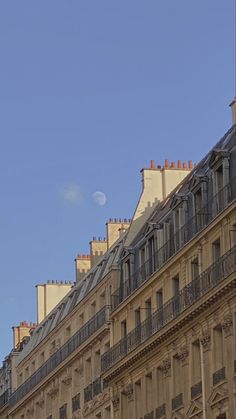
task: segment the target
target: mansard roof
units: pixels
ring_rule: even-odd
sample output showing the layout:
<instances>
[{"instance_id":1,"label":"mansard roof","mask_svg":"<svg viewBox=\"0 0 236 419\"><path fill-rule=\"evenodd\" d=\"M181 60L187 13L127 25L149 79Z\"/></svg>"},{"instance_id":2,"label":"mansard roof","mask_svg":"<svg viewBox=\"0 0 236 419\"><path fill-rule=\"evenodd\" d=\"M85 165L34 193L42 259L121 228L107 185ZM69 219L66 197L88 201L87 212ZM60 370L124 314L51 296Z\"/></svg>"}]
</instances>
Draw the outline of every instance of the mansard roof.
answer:
<instances>
[{"instance_id":1,"label":"mansard roof","mask_svg":"<svg viewBox=\"0 0 236 419\"><path fill-rule=\"evenodd\" d=\"M123 244L125 237L125 233L104 255L94 267L90 270L88 272L80 283L74 285L74 286L71 290L58 304L37 327L33 332L29 340L17 358L17 364L19 364L35 347L42 342L45 337L68 315L95 287L106 276L113 266L117 265L120 258L120 255L123 248Z\"/></svg>"},{"instance_id":2,"label":"mansard roof","mask_svg":"<svg viewBox=\"0 0 236 419\"><path fill-rule=\"evenodd\" d=\"M226 133L218 142L197 165L184 179L168 196L167 198L160 202L156 205L147 221L142 227L132 242L131 246L135 246L135 244L139 243L145 234L150 223L158 225L162 223L171 213L171 209L179 203L180 199L184 199L187 195L193 188L196 184L198 182L205 179L210 169L210 165L213 162L216 155L219 156L219 150L222 157L228 157L231 149L236 146L236 124L229 129Z\"/></svg>"}]
</instances>

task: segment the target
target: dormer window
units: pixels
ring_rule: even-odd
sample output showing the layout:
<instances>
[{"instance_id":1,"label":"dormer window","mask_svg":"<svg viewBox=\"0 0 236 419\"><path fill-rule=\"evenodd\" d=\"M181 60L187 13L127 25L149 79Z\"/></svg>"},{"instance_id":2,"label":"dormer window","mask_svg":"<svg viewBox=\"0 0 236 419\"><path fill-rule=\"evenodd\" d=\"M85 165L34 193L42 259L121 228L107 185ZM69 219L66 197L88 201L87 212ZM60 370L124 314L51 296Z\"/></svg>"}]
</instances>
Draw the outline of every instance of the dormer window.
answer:
<instances>
[{"instance_id":1,"label":"dormer window","mask_svg":"<svg viewBox=\"0 0 236 419\"><path fill-rule=\"evenodd\" d=\"M229 151L216 149L212 153L209 164L212 169L213 183L213 196L214 194L212 205L213 203L213 216L219 213L227 204L229 200L230 195L229 182Z\"/></svg>"}]
</instances>

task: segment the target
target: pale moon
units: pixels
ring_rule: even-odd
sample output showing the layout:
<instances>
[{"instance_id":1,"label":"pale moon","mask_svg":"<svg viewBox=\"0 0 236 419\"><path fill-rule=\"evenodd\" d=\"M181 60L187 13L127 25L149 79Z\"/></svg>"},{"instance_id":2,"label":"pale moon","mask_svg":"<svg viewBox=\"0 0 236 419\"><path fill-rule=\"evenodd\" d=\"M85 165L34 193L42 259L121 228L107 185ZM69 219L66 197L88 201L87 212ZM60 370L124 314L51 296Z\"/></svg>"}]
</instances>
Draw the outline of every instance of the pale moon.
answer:
<instances>
[{"instance_id":1,"label":"pale moon","mask_svg":"<svg viewBox=\"0 0 236 419\"><path fill-rule=\"evenodd\" d=\"M106 196L103 192L97 191L93 193L93 198L96 204L100 206L104 206L105 205L107 200Z\"/></svg>"}]
</instances>

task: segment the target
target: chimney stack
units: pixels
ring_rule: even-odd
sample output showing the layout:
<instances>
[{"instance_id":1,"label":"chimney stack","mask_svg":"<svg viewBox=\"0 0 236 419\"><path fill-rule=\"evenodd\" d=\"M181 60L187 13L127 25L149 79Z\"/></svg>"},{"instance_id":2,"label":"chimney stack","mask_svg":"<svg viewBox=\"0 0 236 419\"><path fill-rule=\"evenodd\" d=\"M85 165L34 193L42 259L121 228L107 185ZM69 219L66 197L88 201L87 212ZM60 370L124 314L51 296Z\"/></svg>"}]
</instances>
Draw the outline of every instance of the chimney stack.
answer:
<instances>
[{"instance_id":1,"label":"chimney stack","mask_svg":"<svg viewBox=\"0 0 236 419\"><path fill-rule=\"evenodd\" d=\"M236 96L232 102L231 102L230 106L232 110L232 125L236 124Z\"/></svg>"}]
</instances>

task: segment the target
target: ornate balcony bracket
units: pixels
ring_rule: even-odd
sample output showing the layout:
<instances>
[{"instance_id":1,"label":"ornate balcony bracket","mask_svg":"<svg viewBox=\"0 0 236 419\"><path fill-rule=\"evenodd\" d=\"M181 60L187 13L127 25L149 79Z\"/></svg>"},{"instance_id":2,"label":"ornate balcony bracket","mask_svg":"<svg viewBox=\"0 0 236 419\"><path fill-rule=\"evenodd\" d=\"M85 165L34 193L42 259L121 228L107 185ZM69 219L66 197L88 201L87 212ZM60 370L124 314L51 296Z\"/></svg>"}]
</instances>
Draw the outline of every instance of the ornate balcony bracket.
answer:
<instances>
[{"instance_id":1,"label":"ornate balcony bracket","mask_svg":"<svg viewBox=\"0 0 236 419\"><path fill-rule=\"evenodd\" d=\"M127 396L128 402L129 402L133 401L134 397L134 391L133 384L131 383L129 383L125 388L123 392L125 392L123 393Z\"/></svg>"},{"instance_id":2,"label":"ornate balcony bracket","mask_svg":"<svg viewBox=\"0 0 236 419\"><path fill-rule=\"evenodd\" d=\"M225 316L224 319L223 324L222 322L222 327L224 331L226 337L231 336L233 332L233 321L232 314L229 314Z\"/></svg>"},{"instance_id":3,"label":"ornate balcony bracket","mask_svg":"<svg viewBox=\"0 0 236 419\"><path fill-rule=\"evenodd\" d=\"M204 331L201 337L200 338L200 342L203 347L203 351L205 352L210 350L211 348L211 338L210 331Z\"/></svg>"},{"instance_id":4,"label":"ornate balcony bracket","mask_svg":"<svg viewBox=\"0 0 236 419\"><path fill-rule=\"evenodd\" d=\"M188 365L189 363L189 352L186 346L185 346L181 348L180 349L177 354L177 358L181 361L182 366Z\"/></svg>"},{"instance_id":5,"label":"ornate balcony bracket","mask_svg":"<svg viewBox=\"0 0 236 419\"><path fill-rule=\"evenodd\" d=\"M114 411L118 411L120 408L120 398L118 394L116 395L114 395L112 399L112 403L113 405Z\"/></svg>"},{"instance_id":6,"label":"ornate balcony bracket","mask_svg":"<svg viewBox=\"0 0 236 419\"><path fill-rule=\"evenodd\" d=\"M171 359L169 358L165 358L167 359L163 360L159 367L160 369L163 373L165 378L170 376L171 374Z\"/></svg>"}]
</instances>

